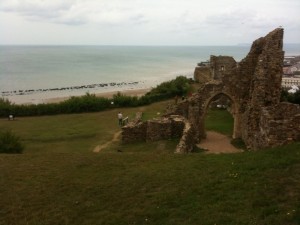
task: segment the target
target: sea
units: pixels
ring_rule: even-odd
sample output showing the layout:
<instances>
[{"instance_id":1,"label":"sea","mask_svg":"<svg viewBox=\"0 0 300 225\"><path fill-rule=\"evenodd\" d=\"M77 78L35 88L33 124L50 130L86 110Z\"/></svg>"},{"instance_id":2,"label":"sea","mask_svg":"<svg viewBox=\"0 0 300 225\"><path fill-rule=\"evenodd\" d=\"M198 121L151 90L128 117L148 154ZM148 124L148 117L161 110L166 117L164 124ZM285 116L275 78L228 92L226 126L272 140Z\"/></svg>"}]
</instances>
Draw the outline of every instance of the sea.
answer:
<instances>
[{"instance_id":1,"label":"sea","mask_svg":"<svg viewBox=\"0 0 300 225\"><path fill-rule=\"evenodd\" d=\"M236 61L240 61L246 56L250 49L251 45L238 45L234 46L0 46L0 97L17 104L25 104L30 103L37 104L46 102L47 99L53 98L77 96L87 93L91 94L115 91L152 88L165 81L170 80L182 75L192 79L195 68L199 62L209 60L210 55L224 55L233 56ZM286 44L284 50L286 55L300 55L300 44Z\"/></svg>"}]
</instances>

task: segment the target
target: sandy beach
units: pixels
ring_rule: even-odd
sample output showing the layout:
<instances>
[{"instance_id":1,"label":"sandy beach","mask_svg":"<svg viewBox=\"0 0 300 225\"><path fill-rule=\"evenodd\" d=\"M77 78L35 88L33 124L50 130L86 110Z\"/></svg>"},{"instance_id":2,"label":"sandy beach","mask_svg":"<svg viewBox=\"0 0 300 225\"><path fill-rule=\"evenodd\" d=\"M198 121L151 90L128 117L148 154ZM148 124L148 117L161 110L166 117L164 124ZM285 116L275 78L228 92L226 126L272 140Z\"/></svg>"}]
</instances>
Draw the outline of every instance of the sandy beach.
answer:
<instances>
[{"instance_id":1,"label":"sandy beach","mask_svg":"<svg viewBox=\"0 0 300 225\"><path fill-rule=\"evenodd\" d=\"M134 90L131 90L115 91L99 93L95 93L96 96L99 97L111 98L116 94L119 92L122 94L129 96L137 96L139 97L143 95L149 91L151 90L149 89L138 89ZM56 97L58 98L53 98L45 99L44 102L47 103L58 103L66 100L70 98L71 97Z\"/></svg>"},{"instance_id":2,"label":"sandy beach","mask_svg":"<svg viewBox=\"0 0 300 225\"><path fill-rule=\"evenodd\" d=\"M24 104L29 105L27 104L52 103L58 103L67 100L73 96L77 97L81 95L71 95L67 97L52 97L50 94L47 98L47 95L37 99L33 96L27 95L29 96L12 96L9 100L14 103L17 104ZM142 96L152 89L150 88L146 88L142 89L132 89L128 90L112 91L97 93L91 93L94 94L98 97L112 98L113 96L119 92L124 95L133 96L138 96L138 97Z\"/></svg>"}]
</instances>

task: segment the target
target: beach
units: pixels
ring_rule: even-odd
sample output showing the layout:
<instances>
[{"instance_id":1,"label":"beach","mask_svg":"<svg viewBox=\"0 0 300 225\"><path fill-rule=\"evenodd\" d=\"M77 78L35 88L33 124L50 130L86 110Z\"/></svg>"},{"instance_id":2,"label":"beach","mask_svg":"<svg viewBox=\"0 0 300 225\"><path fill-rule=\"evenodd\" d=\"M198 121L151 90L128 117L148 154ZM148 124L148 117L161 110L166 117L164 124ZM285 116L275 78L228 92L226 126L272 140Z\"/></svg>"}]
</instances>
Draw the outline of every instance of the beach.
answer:
<instances>
[{"instance_id":1,"label":"beach","mask_svg":"<svg viewBox=\"0 0 300 225\"><path fill-rule=\"evenodd\" d=\"M116 91L112 91L99 93L95 93L95 95L98 97L111 98L116 94L119 92L124 95L129 96L135 96L139 97L142 96L151 90L150 88L146 89L139 89L131 90L133 89L128 90ZM52 98L46 99L45 98L44 103L58 103L67 100L72 97L55 97L57 98Z\"/></svg>"},{"instance_id":2,"label":"beach","mask_svg":"<svg viewBox=\"0 0 300 225\"><path fill-rule=\"evenodd\" d=\"M70 96L64 96L56 97L58 96L57 92L52 95L52 93L41 93L33 95L34 96L28 95L20 95L10 96L9 98L5 98L3 99L8 99L11 103L18 104L23 104L27 105L34 104L39 104L58 103L69 99L72 97L78 97L83 96L87 93L82 93L77 92L79 93L75 93L68 95ZM120 93L124 95L131 96L135 96L139 97L142 96L151 90L151 88L139 88L135 89L131 88L132 89L116 90L112 91L108 90L104 92L94 92L92 93L88 92L89 94L93 94L99 97L112 98L114 94Z\"/></svg>"}]
</instances>

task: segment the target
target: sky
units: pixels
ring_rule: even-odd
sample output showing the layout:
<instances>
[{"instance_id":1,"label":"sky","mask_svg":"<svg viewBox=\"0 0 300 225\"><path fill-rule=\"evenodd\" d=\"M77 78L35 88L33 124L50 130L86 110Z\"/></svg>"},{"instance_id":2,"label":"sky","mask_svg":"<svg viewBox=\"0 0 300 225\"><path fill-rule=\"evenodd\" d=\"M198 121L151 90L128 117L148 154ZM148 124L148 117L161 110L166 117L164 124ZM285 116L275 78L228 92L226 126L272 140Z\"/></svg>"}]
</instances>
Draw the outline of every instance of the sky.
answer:
<instances>
[{"instance_id":1,"label":"sky","mask_svg":"<svg viewBox=\"0 0 300 225\"><path fill-rule=\"evenodd\" d=\"M251 44L256 39L265 35L274 29L281 26L285 29L284 43L300 43L300 0L294 0L160 0L0 0L0 45L198 45L202 46L209 45L233 45L245 43Z\"/></svg>"}]
</instances>

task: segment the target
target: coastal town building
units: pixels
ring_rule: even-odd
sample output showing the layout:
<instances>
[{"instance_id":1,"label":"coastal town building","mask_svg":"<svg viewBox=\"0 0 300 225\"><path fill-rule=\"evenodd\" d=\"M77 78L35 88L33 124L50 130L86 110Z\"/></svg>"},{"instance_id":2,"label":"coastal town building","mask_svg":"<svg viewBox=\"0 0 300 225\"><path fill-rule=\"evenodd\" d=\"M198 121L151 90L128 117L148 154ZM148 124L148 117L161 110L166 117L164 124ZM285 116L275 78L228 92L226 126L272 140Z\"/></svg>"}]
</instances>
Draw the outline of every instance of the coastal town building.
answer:
<instances>
[{"instance_id":1,"label":"coastal town building","mask_svg":"<svg viewBox=\"0 0 300 225\"><path fill-rule=\"evenodd\" d=\"M293 86L294 85L299 86L300 88L300 77L283 77L282 80L282 87L289 88Z\"/></svg>"}]
</instances>

